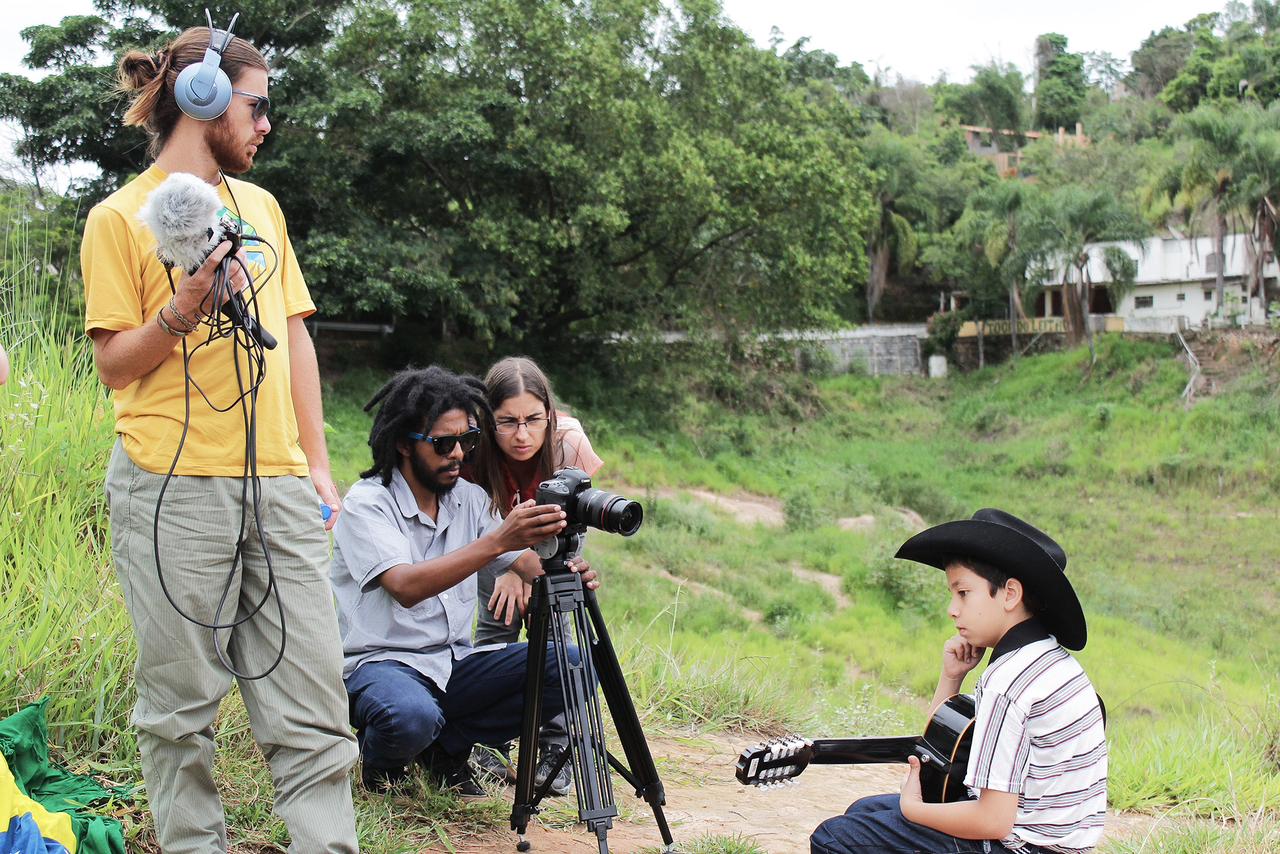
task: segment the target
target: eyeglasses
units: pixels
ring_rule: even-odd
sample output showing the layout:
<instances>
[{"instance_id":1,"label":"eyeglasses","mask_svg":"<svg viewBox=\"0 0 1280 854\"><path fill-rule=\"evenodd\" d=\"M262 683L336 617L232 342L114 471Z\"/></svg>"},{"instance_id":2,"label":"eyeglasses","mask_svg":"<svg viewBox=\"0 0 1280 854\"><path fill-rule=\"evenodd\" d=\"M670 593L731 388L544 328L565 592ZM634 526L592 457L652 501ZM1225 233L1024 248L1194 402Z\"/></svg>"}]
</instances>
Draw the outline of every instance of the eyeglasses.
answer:
<instances>
[{"instance_id":1,"label":"eyeglasses","mask_svg":"<svg viewBox=\"0 0 1280 854\"><path fill-rule=\"evenodd\" d=\"M544 416L536 416L523 420L507 418L497 419L495 423L496 432L503 435L515 435L523 425L530 434L542 432L548 426L548 418Z\"/></svg>"},{"instance_id":2,"label":"eyeglasses","mask_svg":"<svg viewBox=\"0 0 1280 854\"><path fill-rule=\"evenodd\" d=\"M480 430L474 427L461 434L438 436L428 436L415 432L407 433L408 438L418 441L425 441L431 444L436 454L443 457L451 454L456 446L460 446L464 454L474 450L480 438Z\"/></svg>"},{"instance_id":3,"label":"eyeglasses","mask_svg":"<svg viewBox=\"0 0 1280 854\"><path fill-rule=\"evenodd\" d=\"M266 96L238 90L232 90L234 94L240 95L249 98L254 99L255 103L252 109L252 118L254 122L259 121L267 115L270 108L270 99Z\"/></svg>"}]
</instances>

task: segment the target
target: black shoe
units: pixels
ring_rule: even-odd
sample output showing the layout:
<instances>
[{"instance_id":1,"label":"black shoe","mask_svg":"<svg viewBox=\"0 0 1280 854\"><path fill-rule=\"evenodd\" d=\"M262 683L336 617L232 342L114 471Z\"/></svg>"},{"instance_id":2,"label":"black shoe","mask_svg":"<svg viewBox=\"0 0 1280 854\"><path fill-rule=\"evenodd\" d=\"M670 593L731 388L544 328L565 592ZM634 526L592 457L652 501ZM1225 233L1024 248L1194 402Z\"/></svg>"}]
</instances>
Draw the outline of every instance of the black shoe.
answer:
<instances>
[{"instance_id":1,"label":"black shoe","mask_svg":"<svg viewBox=\"0 0 1280 854\"><path fill-rule=\"evenodd\" d=\"M409 776L406 768L379 769L374 768L366 764L362 764L361 771L361 782L365 789L371 793L382 794L391 790L403 782Z\"/></svg>"},{"instance_id":2,"label":"black shoe","mask_svg":"<svg viewBox=\"0 0 1280 854\"><path fill-rule=\"evenodd\" d=\"M452 790L461 797L485 797L487 793L475 778L469 762L470 751L461 757L452 757L434 744L419 756L417 761L423 766L428 776L439 788Z\"/></svg>"},{"instance_id":3,"label":"black shoe","mask_svg":"<svg viewBox=\"0 0 1280 854\"><path fill-rule=\"evenodd\" d=\"M510 742L497 746L492 746L477 744L473 749L471 755L471 764L478 775L484 779L490 779L501 785L514 785L516 780L516 773L511 764L510 753L513 746Z\"/></svg>"},{"instance_id":4,"label":"black shoe","mask_svg":"<svg viewBox=\"0 0 1280 854\"><path fill-rule=\"evenodd\" d=\"M570 758L565 755L565 746L555 743L544 743L541 747L539 763L535 772L535 790L540 789L544 784L561 757L566 756L565 760L553 779L547 793L558 796L564 796L568 794L573 781Z\"/></svg>"}]
</instances>

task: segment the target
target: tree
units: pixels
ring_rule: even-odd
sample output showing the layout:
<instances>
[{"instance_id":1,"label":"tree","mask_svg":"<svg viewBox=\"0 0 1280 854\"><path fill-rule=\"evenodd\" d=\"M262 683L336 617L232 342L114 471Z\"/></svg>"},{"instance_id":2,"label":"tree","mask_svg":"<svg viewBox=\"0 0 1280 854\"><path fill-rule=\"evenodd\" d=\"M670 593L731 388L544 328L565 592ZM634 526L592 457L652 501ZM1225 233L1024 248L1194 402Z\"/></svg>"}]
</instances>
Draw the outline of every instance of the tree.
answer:
<instances>
[{"instance_id":1,"label":"tree","mask_svg":"<svg viewBox=\"0 0 1280 854\"><path fill-rule=\"evenodd\" d=\"M971 83L964 85L940 83L935 86L939 111L961 123L989 127L995 130L1012 130L1015 134L994 134L994 144L1002 151L1013 150L1022 144L1021 131L1026 129L1025 81L1021 72L1012 64L1000 64L993 61L985 65L973 66L974 77Z\"/></svg>"},{"instance_id":2,"label":"tree","mask_svg":"<svg viewBox=\"0 0 1280 854\"><path fill-rule=\"evenodd\" d=\"M1215 285L1218 311L1223 311L1225 296L1224 265L1226 236L1231 208L1238 198L1234 182L1240 163L1242 141L1253 123L1251 111L1241 109L1224 109L1216 105L1205 104L1178 119L1174 126L1174 133L1182 142L1180 160L1166 180L1174 192L1175 205L1195 219L1211 217L1215 253L1218 259Z\"/></svg>"},{"instance_id":3,"label":"tree","mask_svg":"<svg viewBox=\"0 0 1280 854\"><path fill-rule=\"evenodd\" d=\"M1065 327L1068 341L1074 344L1083 339L1088 341L1092 361L1096 361L1096 351L1087 315L1094 285L1089 244L1105 241L1137 241L1147 236L1147 229L1135 210L1104 188L1091 189L1067 184L1043 194L1026 208L1021 227L1021 238L1027 247L1028 266L1038 277L1047 276L1062 282ZM1126 264L1114 253L1104 253L1102 260L1115 286L1122 288L1133 281L1136 267Z\"/></svg>"},{"instance_id":4,"label":"tree","mask_svg":"<svg viewBox=\"0 0 1280 854\"><path fill-rule=\"evenodd\" d=\"M1084 73L1084 58L1080 55L1067 52L1067 38L1059 34L1051 33L1039 36L1036 41L1036 84L1035 93L1037 126L1050 130L1060 127L1073 127L1080 118L1087 90Z\"/></svg>"},{"instance_id":5,"label":"tree","mask_svg":"<svg viewBox=\"0 0 1280 854\"><path fill-rule=\"evenodd\" d=\"M1265 110L1252 105L1245 105L1242 116L1246 122L1235 150L1231 169L1232 179L1224 201L1227 207L1248 218L1250 239L1249 267L1246 288L1248 297L1258 297L1261 304L1265 305L1263 266L1268 256L1275 257L1277 230L1280 225L1280 108L1275 105Z\"/></svg>"},{"instance_id":6,"label":"tree","mask_svg":"<svg viewBox=\"0 0 1280 854\"><path fill-rule=\"evenodd\" d=\"M813 52L798 51L786 59L759 47L724 19L716 0L614 0L525 3L518 0L307 0L263 0L238 30L266 50L273 69L273 130L260 152L252 178L276 194L289 218L292 239L322 313L349 317L396 318L424 359L468 345L487 350L499 339L551 353L577 353L571 342L671 330L754 330L830 323L865 280L870 180L857 144L865 122L851 94L860 84L856 68L841 69ZM97 106L107 83L104 66L75 102L85 108L66 122L50 109L28 116L27 151L49 163L80 157L102 166L106 190L143 165L142 135L121 128L101 151L87 148L105 126L118 128L119 102ZM103 0L95 45L117 51L127 44L151 44L191 21L190 5L173 0ZM81 66L65 66L48 85L69 89ZM83 42L66 24L47 40L65 47Z\"/></svg>"},{"instance_id":7,"label":"tree","mask_svg":"<svg viewBox=\"0 0 1280 854\"><path fill-rule=\"evenodd\" d=\"M1087 52L1083 54L1084 66L1087 81L1112 97L1115 93L1117 88L1127 75L1124 61L1110 53L1104 52Z\"/></svg>"},{"instance_id":8,"label":"tree","mask_svg":"<svg viewBox=\"0 0 1280 854\"><path fill-rule=\"evenodd\" d=\"M1182 71L1195 46L1196 37L1192 32L1171 27L1166 27L1159 31L1151 33L1131 55L1132 85L1143 98L1155 97Z\"/></svg>"},{"instance_id":9,"label":"tree","mask_svg":"<svg viewBox=\"0 0 1280 854\"><path fill-rule=\"evenodd\" d=\"M919 222L925 219L928 200L922 192L924 174L928 167L926 155L921 151L917 140L896 135L886 129L875 127L864 142L864 151L873 176L873 192L878 214L872 222L867 239L869 270L866 292L867 320L874 319L879 301L884 291L891 268L906 272L916 263L919 242L913 222Z\"/></svg>"}]
</instances>

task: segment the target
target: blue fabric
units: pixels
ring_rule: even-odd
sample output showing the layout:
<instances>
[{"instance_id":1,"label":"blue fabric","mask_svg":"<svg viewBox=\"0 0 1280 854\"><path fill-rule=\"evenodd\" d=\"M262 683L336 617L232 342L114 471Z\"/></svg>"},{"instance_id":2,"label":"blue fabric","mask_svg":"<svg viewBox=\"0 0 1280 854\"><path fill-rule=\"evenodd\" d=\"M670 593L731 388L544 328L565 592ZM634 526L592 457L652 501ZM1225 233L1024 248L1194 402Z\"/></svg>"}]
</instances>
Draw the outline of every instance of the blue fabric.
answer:
<instances>
[{"instance_id":1,"label":"blue fabric","mask_svg":"<svg viewBox=\"0 0 1280 854\"><path fill-rule=\"evenodd\" d=\"M1009 854L1009 849L997 841L959 839L909 821L902 816L898 794L887 794L864 798L852 804L843 815L826 820L810 835L811 854L935 854Z\"/></svg>"},{"instance_id":2,"label":"blue fabric","mask_svg":"<svg viewBox=\"0 0 1280 854\"><path fill-rule=\"evenodd\" d=\"M465 756L474 744L501 745L517 737L521 727L527 666L527 643L519 643L495 651L477 652L453 663L448 690L444 692L417 670L396 660L365 663L345 680L350 702L352 725L356 728L365 767L380 769L404 768L435 741L449 756ZM543 724L564 709L555 649L548 643L542 705ZM580 661L576 646L566 650L574 665Z\"/></svg>"},{"instance_id":3,"label":"blue fabric","mask_svg":"<svg viewBox=\"0 0 1280 854\"><path fill-rule=\"evenodd\" d=\"M0 833L0 854L68 854L68 849L61 843L51 839L44 838L34 816L29 812L19 816L13 816L6 830Z\"/></svg>"}]
</instances>

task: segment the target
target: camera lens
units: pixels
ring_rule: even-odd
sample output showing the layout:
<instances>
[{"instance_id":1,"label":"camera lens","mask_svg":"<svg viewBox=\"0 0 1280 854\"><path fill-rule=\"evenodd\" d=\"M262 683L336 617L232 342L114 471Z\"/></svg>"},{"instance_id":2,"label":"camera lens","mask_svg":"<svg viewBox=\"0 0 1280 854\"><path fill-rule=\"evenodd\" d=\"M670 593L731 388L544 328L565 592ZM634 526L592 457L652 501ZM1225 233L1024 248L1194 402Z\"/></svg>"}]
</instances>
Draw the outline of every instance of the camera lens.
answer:
<instances>
[{"instance_id":1,"label":"camera lens","mask_svg":"<svg viewBox=\"0 0 1280 854\"><path fill-rule=\"evenodd\" d=\"M642 506L637 502L597 489L586 489L577 496L579 517L585 524L607 532L629 536L635 533L641 525L643 518Z\"/></svg>"}]
</instances>

